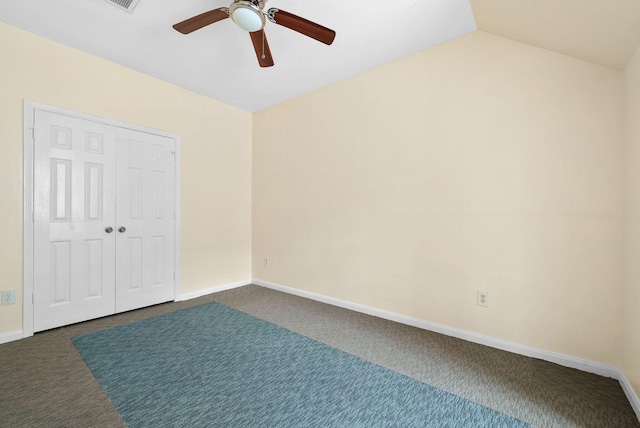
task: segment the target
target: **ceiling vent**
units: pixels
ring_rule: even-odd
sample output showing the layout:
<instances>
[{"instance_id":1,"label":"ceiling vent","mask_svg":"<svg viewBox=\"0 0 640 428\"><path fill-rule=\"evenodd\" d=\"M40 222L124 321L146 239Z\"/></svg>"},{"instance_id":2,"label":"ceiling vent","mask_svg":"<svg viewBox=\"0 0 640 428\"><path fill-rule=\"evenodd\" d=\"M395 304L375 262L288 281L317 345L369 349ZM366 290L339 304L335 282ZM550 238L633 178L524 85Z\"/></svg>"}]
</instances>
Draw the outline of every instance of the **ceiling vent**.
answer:
<instances>
[{"instance_id":1,"label":"ceiling vent","mask_svg":"<svg viewBox=\"0 0 640 428\"><path fill-rule=\"evenodd\" d=\"M133 12L134 8L136 7L140 0L105 0L108 2L122 10L124 10L130 13Z\"/></svg>"}]
</instances>

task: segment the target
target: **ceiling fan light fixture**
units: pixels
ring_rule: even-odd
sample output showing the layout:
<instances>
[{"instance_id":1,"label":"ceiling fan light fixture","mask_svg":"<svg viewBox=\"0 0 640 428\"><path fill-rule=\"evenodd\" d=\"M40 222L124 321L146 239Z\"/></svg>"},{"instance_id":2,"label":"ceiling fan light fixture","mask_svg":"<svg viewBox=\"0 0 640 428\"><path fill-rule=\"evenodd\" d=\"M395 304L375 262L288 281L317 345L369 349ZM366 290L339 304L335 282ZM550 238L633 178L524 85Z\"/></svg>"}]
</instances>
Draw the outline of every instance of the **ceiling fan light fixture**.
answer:
<instances>
[{"instance_id":1,"label":"ceiling fan light fixture","mask_svg":"<svg viewBox=\"0 0 640 428\"><path fill-rule=\"evenodd\" d=\"M200 14L173 25L174 29L183 34L187 34L217 22L230 18L240 27L249 33L260 67L270 67L274 65L273 59L265 33L263 29L267 19L274 23L290 29L328 45L332 43L335 37L335 31L303 18L282 10L271 8L265 14L264 10L267 0L234 0L229 7L221 7Z\"/></svg>"},{"instance_id":2,"label":"ceiling fan light fixture","mask_svg":"<svg viewBox=\"0 0 640 428\"><path fill-rule=\"evenodd\" d=\"M265 19L264 14L249 1L235 1L229 8L229 14L234 22L245 31L252 32L261 30L265 24Z\"/></svg>"}]
</instances>

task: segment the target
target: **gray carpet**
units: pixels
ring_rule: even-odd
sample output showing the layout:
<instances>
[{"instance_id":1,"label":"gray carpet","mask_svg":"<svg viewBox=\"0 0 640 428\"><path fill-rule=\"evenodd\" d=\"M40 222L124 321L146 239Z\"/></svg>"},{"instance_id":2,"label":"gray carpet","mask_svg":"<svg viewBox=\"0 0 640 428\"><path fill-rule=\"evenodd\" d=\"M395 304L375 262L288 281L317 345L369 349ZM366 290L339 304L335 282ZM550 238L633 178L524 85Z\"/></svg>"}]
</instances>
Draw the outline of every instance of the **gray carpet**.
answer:
<instances>
[{"instance_id":1,"label":"gray carpet","mask_svg":"<svg viewBox=\"0 0 640 428\"><path fill-rule=\"evenodd\" d=\"M248 286L184 302L170 303L45 332L23 340L0 345L0 427L123 427L124 423L103 392L71 342L70 337L212 301L217 301L359 357L526 422L535 427L590 427L639 428L640 424L617 381L448 337L255 286Z\"/></svg>"},{"instance_id":2,"label":"gray carpet","mask_svg":"<svg viewBox=\"0 0 640 428\"><path fill-rule=\"evenodd\" d=\"M72 341L127 425L138 428L153 428L183 426L193 428L225 427L244 428L267 427L385 428L390 426L406 428L447 427L480 428L530 428L528 424L342 351L216 302L206 304L95 332L73 337Z\"/></svg>"}]
</instances>

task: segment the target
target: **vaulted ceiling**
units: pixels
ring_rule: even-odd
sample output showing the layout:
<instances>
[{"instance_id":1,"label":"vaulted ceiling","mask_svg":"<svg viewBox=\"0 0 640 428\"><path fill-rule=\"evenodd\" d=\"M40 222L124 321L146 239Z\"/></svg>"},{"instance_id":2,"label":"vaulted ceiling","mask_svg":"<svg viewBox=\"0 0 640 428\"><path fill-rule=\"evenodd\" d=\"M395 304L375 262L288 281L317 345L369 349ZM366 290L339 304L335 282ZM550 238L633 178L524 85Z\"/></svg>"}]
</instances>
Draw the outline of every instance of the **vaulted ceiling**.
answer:
<instances>
[{"instance_id":1,"label":"vaulted ceiling","mask_svg":"<svg viewBox=\"0 0 640 428\"><path fill-rule=\"evenodd\" d=\"M479 29L498 35L622 70L640 42L640 0L630 0L413 0L369 0L366 4L333 0L270 0L265 8L276 7L303 17L335 30L338 36L330 47L284 27L267 22L265 30L275 63L274 67L260 68L249 36L228 18L187 35L176 32L171 25L201 13L229 5L232 0L141 0L131 14L123 11L107 0L3 0L0 10L1 21L191 90L248 111L256 111L374 67Z\"/></svg>"},{"instance_id":2,"label":"vaulted ceiling","mask_svg":"<svg viewBox=\"0 0 640 428\"><path fill-rule=\"evenodd\" d=\"M470 0L477 25L480 30L599 64L623 70L640 43L640 1L635 0Z\"/></svg>"}]
</instances>

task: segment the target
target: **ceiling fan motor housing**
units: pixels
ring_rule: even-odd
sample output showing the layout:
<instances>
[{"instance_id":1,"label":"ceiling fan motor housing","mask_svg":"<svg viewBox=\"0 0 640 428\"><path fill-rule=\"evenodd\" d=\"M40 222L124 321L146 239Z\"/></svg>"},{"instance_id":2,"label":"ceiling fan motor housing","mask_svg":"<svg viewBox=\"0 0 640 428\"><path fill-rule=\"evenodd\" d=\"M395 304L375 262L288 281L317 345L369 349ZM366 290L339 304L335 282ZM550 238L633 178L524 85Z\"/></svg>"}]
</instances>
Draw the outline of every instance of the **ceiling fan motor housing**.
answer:
<instances>
[{"instance_id":1,"label":"ceiling fan motor housing","mask_svg":"<svg viewBox=\"0 0 640 428\"><path fill-rule=\"evenodd\" d=\"M264 6L265 0L235 0L229 7L229 14L233 21L240 27L246 31L251 32L259 31L264 27L266 20L262 9Z\"/></svg>"}]
</instances>

